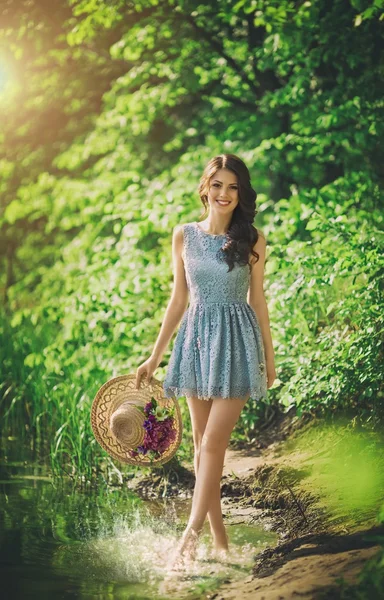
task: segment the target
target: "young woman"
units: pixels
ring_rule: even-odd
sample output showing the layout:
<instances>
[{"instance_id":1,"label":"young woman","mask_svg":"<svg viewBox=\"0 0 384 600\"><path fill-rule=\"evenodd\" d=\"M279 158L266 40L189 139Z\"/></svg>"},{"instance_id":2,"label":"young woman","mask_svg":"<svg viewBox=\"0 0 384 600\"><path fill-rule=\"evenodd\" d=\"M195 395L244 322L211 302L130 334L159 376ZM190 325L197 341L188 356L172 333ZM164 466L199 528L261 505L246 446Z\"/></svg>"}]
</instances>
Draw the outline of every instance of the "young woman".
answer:
<instances>
[{"instance_id":1,"label":"young woman","mask_svg":"<svg viewBox=\"0 0 384 600\"><path fill-rule=\"evenodd\" d=\"M215 549L220 556L228 551L228 539L222 517L220 484L226 451L232 431L249 396L257 400L265 398L276 377L268 310L264 294L263 283L266 243L264 235L253 226L256 210L256 193L251 185L248 168L240 158L231 154L222 154L209 161L200 180L199 195L208 215L205 220L176 226L173 232L172 249L174 276L174 287L159 335L150 358L137 368L137 388L143 375L149 380L159 364L176 328L180 323L163 384L165 396L186 397L191 417L194 445L194 464L196 479L189 520L175 555L176 560L194 558L198 537L208 516Z\"/></svg>"}]
</instances>

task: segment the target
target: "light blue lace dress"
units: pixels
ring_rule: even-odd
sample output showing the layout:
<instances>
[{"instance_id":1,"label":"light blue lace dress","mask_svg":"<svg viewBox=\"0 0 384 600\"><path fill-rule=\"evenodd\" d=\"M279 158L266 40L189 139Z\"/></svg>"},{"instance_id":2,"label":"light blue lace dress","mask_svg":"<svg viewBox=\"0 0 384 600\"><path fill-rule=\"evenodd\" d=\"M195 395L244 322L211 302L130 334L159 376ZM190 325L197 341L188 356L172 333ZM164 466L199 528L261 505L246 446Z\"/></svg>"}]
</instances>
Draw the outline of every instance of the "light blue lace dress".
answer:
<instances>
[{"instance_id":1,"label":"light blue lace dress","mask_svg":"<svg viewBox=\"0 0 384 600\"><path fill-rule=\"evenodd\" d=\"M184 241L182 254L189 293L189 305L183 316L175 339L163 385L163 390L166 397L196 396L200 399L221 398L250 397L256 400L267 397L267 388L264 347L261 332L256 313L246 300L250 281L249 265L240 266L236 262L232 271L227 272L229 267L223 259L222 247L226 240L226 235L215 235L204 232L197 222L183 224Z\"/></svg>"}]
</instances>

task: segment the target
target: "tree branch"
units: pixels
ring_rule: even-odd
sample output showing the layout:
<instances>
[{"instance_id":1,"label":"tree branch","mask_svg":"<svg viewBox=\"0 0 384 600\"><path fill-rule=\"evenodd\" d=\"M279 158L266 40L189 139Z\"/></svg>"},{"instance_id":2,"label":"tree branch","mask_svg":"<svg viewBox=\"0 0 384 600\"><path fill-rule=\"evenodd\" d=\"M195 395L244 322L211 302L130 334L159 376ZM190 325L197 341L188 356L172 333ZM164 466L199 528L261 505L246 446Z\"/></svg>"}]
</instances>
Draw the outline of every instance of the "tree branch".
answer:
<instances>
[{"instance_id":1,"label":"tree branch","mask_svg":"<svg viewBox=\"0 0 384 600\"><path fill-rule=\"evenodd\" d=\"M212 37L205 29L198 25L192 16L183 14L183 19L190 23L195 30L219 55L225 59L230 67L238 74L241 79L252 91L257 97L260 97L260 92L254 81L248 78L241 65L240 65L230 56L226 52L222 44L219 40Z\"/></svg>"}]
</instances>

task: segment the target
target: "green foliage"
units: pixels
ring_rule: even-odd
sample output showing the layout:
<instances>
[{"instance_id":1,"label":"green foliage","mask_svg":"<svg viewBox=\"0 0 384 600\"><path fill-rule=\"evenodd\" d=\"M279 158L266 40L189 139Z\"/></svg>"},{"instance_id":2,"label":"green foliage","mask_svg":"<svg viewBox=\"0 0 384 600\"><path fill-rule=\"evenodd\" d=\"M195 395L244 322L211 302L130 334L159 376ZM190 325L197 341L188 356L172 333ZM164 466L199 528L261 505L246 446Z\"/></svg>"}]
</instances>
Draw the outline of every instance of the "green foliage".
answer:
<instances>
[{"instance_id":1,"label":"green foliage","mask_svg":"<svg viewBox=\"0 0 384 600\"><path fill-rule=\"evenodd\" d=\"M287 406L296 405L299 410L321 408L327 411L339 408L352 409L350 414L359 413L366 421L383 416L382 366L383 362L383 310L382 298L384 267L384 242L382 232L374 226L372 217L352 195L342 203L342 189L346 182L338 181L337 198L330 186L319 191L316 208L308 212L306 203L296 196L292 205L282 199L275 207L275 217L283 221L293 212L293 203L304 219L309 239L305 241L292 240L287 244L276 244L271 255L271 272L277 274L270 290L272 312L280 315L275 335L281 369L280 378L287 382L279 391L279 400ZM291 340L290 353L286 352L286 339Z\"/></svg>"},{"instance_id":2,"label":"green foliage","mask_svg":"<svg viewBox=\"0 0 384 600\"><path fill-rule=\"evenodd\" d=\"M0 92L0 167L2 171L0 229L1 282L3 293L1 363L3 416L10 432L47 440L55 472L81 473L90 478L107 459L91 435L89 407L98 386L114 375L133 371L151 353L172 287L171 240L174 226L198 218L202 211L196 191L202 168L211 156L226 151L239 154L249 166L258 196L257 224L267 235L266 292L279 377L270 393L271 402L302 411L345 411L372 424L383 418L383 391L380 372L383 356L383 258L381 178L383 115L379 83L383 68L378 54L382 2L306 2L278 1L201 3L143 0L139 3L54 0L45 13L37 2L7 14L0 38L8 49L2 56L9 79ZM252 440L258 423L267 417L269 407L248 403L237 432ZM186 438L177 456L190 460L192 442L187 406L182 402ZM170 354L170 347L155 375L162 380Z\"/></svg>"}]
</instances>

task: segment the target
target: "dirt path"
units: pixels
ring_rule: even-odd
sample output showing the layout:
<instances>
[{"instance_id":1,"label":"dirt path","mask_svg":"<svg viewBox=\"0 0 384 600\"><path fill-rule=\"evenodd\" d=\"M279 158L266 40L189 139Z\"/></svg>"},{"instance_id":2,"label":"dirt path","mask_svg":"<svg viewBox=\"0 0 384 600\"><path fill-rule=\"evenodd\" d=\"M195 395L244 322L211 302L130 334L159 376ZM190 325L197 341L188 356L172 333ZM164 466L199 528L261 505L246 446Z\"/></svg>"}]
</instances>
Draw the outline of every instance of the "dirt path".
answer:
<instances>
[{"instance_id":1,"label":"dirt path","mask_svg":"<svg viewBox=\"0 0 384 600\"><path fill-rule=\"evenodd\" d=\"M332 587L336 593L335 583L341 575L348 583L355 583L363 565L369 558L373 557L380 548L376 545L370 548L352 550L343 552L320 554L320 550L316 545L308 544L302 544L299 550L286 555L284 563L269 576L262 578L252 575L242 581L225 585L217 592L207 597L217 600L238 600L246 598L261 600L285 600L301 598L306 599L318 598L321 590L325 596L331 599Z\"/></svg>"},{"instance_id":2,"label":"dirt path","mask_svg":"<svg viewBox=\"0 0 384 600\"><path fill-rule=\"evenodd\" d=\"M244 581L229 582L206 598L218 600L235 600L246 598L261 600L340 598L338 583L340 577L349 584L356 583L357 577L365 563L382 549L374 538L375 534L384 536L384 526L376 521L384 495L383 443L380 438L368 433L354 432L341 423L328 427L311 422L303 423L288 417L279 422L274 430L261 437L260 448L227 449L222 486L223 506L228 524L240 517L252 523L256 521L279 533L280 541L277 546L265 550L258 555L252 572ZM363 481L362 489L355 494L359 479L368 469L372 478Z\"/></svg>"}]
</instances>

